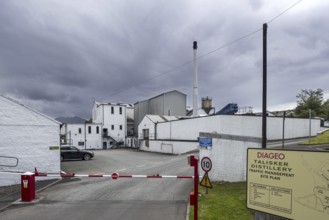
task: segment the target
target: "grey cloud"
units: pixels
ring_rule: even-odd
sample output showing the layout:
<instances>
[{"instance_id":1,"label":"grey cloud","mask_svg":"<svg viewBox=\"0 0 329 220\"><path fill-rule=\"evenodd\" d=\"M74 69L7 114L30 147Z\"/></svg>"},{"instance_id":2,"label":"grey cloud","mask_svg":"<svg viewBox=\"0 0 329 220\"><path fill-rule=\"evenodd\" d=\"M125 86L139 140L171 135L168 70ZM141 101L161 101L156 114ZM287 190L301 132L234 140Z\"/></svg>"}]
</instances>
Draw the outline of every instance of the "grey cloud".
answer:
<instances>
[{"instance_id":1,"label":"grey cloud","mask_svg":"<svg viewBox=\"0 0 329 220\"><path fill-rule=\"evenodd\" d=\"M82 3L77 5L69 1L61 0L43 2L39 1L4 1L0 2L0 88L0 93L12 94L32 104L45 113L54 116L79 115L86 118L90 115L93 98L109 101L137 102L169 90L176 89L187 94L189 102L192 91L192 64L181 65L192 60L192 41L199 41L198 55L203 55L251 32L260 28L267 19L277 15L271 11L271 7L284 8L290 4L285 1L278 1L270 4L265 1L255 0L235 2L219 1L196 1L184 0L173 3L169 1L151 1L143 0L136 2L99 0ZM319 5L315 11L305 13L301 16L292 10L269 25L268 65L269 69L269 103L274 105L295 100L296 91L313 86L325 88L328 52L328 41L326 37L329 29L327 22L319 22L328 19L327 8ZM261 106L262 52L262 35L261 31L247 38L199 59L198 64L200 96L211 96L217 108L233 101L241 105Z\"/></svg>"}]
</instances>

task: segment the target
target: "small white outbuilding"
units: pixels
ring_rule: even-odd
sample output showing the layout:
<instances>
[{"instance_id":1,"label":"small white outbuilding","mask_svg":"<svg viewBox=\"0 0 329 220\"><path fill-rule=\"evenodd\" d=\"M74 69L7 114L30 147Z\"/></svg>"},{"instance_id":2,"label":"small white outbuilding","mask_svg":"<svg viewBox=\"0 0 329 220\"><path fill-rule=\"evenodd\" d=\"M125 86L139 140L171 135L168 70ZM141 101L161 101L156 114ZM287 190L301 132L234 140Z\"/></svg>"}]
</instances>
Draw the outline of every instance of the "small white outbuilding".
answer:
<instances>
[{"instance_id":1,"label":"small white outbuilding","mask_svg":"<svg viewBox=\"0 0 329 220\"><path fill-rule=\"evenodd\" d=\"M16 172L33 172L36 167L40 172L55 173L60 173L60 152L59 148L60 144L60 123L57 121L40 113L25 106L10 98L0 95L0 173L0 186L18 184L20 183L20 175L14 174Z\"/></svg>"}]
</instances>

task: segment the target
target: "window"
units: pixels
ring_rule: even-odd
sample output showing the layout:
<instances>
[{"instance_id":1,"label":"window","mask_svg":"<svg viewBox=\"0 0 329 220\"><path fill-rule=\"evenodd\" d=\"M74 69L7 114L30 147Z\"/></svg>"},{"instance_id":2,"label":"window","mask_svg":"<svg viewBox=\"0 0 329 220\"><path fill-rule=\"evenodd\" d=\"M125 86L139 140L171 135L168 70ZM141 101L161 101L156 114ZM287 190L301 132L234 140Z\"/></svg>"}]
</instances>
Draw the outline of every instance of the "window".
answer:
<instances>
[{"instance_id":1,"label":"window","mask_svg":"<svg viewBox=\"0 0 329 220\"><path fill-rule=\"evenodd\" d=\"M78 146L84 146L84 142L83 141L79 141L78 144Z\"/></svg>"},{"instance_id":2,"label":"window","mask_svg":"<svg viewBox=\"0 0 329 220\"><path fill-rule=\"evenodd\" d=\"M91 134L91 126L88 126L88 133Z\"/></svg>"},{"instance_id":3,"label":"window","mask_svg":"<svg viewBox=\"0 0 329 220\"><path fill-rule=\"evenodd\" d=\"M96 133L99 134L99 126L97 126L96 129Z\"/></svg>"},{"instance_id":4,"label":"window","mask_svg":"<svg viewBox=\"0 0 329 220\"><path fill-rule=\"evenodd\" d=\"M120 115L122 115L122 107L120 107L119 110Z\"/></svg>"},{"instance_id":5,"label":"window","mask_svg":"<svg viewBox=\"0 0 329 220\"><path fill-rule=\"evenodd\" d=\"M122 125L120 125L120 130L122 130Z\"/></svg>"},{"instance_id":6,"label":"window","mask_svg":"<svg viewBox=\"0 0 329 220\"><path fill-rule=\"evenodd\" d=\"M111 125L111 130L114 130L114 125Z\"/></svg>"},{"instance_id":7,"label":"window","mask_svg":"<svg viewBox=\"0 0 329 220\"><path fill-rule=\"evenodd\" d=\"M81 135L82 130L80 127L78 130L79 135L80 133Z\"/></svg>"},{"instance_id":8,"label":"window","mask_svg":"<svg viewBox=\"0 0 329 220\"><path fill-rule=\"evenodd\" d=\"M114 107L112 105L111 110L111 114L114 114Z\"/></svg>"},{"instance_id":9,"label":"window","mask_svg":"<svg viewBox=\"0 0 329 220\"><path fill-rule=\"evenodd\" d=\"M109 129L105 128L103 130L103 136L106 137L108 136L108 130Z\"/></svg>"}]
</instances>

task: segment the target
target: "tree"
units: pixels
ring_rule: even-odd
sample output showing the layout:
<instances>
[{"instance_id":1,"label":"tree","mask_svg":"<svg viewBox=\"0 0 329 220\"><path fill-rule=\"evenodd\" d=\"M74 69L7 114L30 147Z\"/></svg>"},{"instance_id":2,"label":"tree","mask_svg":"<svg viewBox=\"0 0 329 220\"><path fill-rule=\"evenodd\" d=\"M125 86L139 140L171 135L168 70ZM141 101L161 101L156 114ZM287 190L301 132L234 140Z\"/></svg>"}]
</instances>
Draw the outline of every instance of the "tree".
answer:
<instances>
[{"instance_id":1,"label":"tree","mask_svg":"<svg viewBox=\"0 0 329 220\"><path fill-rule=\"evenodd\" d=\"M322 108L323 116L322 116L325 120L329 121L329 98L327 101L323 103Z\"/></svg>"},{"instance_id":2,"label":"tree","mask_svg":"<svg viewBox=\"0 0 329 220\"><path fill-rule=\"evenodd\" d=\"M295 110L296 117L308 118L309 116L309 112L311 109L311 116L314 117L324 117L325 115L324 109L323 106L323 90L321 89L314 90L310 89L302 89L300 93L296 95L297 101L297 106ZM329 101L327 100L328 105L329 107Z\"/></svg>"}]
</instances>

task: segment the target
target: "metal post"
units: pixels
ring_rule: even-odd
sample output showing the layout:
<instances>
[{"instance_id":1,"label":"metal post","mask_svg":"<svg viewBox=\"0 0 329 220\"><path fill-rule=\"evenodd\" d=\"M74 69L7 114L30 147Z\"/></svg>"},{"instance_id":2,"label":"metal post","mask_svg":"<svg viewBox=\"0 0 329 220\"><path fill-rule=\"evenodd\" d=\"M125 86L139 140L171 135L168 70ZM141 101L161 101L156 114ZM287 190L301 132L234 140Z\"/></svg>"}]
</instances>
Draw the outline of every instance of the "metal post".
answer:
<instances>
[{"instance_id":1,"label":"metal post","mask_svg":"<svg viewBox=\"0 0 329 220\"><path fill-rule=\"evenodd\" d=\"M267 27L268 27L266 23L264 23L263 26L263 95L262 122L262 148L266 148L267 134L267 90Z\"/></svg>"},{"instance_id":2,"label":"metal post","mask_svg":"<svg viewBox=\"0 0 329 220\"><path fill-rule=\"evenodd\" d=\"M198 218L198 188L199 182L198 165L198 159L196 158L194 158L194 193L195 197L194 214L194 220L197 220Z\"/></svg>"},{"instance_id":3,"label":"metal post","mask_svg":"<svg viewBox=\"0 0 329 220\"><path fill-rule=\"evenodd\" d=\"M311 116L312 112L310 108L309 110L309 138L311 138Z\"/></svg>"},{"instance_id":4,"label":"metal post","mask_svg":"<svg viewBox=\"0 0 329 220\"><path fill-rule=\"evenodd\" d=\"M283 115L283 126L282 141L282 149L284 149L285 137L285 121L286 113L284 110Z\"/></svg>"}]
</instances>

